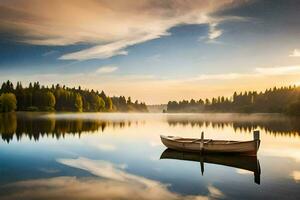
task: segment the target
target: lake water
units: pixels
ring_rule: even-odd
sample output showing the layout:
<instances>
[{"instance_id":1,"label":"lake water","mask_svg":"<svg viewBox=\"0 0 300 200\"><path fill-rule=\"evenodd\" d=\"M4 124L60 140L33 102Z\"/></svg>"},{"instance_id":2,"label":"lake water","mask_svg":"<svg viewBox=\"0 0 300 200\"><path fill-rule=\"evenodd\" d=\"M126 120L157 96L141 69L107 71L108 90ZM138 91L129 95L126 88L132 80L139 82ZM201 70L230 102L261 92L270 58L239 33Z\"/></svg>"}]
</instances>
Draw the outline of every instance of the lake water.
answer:
<instances>
[{"instance_id":1,"label":"lake water","mask_svg":"<svg viewBox=\"0 0 300 200\"><path fill-rule=\"evenodd\" d=\"M185 199L191 200L210 199L300 199L300 119L268 114L243 115L237 114L126 114L110 113L106 114L88 113L75 114L69 113L54 114L44 113L0 114L0 132L1 136L0 149L0 200L31 199L105 199L170 200ZM188 137L200 137L201 131L205 132L205 138L239 140L253 140L252 130L260 130L261 145L257 157L240 157L209 155L204 156L170 151L166 151L160 140L160 134Z\"/></svg>"}]
</instances>

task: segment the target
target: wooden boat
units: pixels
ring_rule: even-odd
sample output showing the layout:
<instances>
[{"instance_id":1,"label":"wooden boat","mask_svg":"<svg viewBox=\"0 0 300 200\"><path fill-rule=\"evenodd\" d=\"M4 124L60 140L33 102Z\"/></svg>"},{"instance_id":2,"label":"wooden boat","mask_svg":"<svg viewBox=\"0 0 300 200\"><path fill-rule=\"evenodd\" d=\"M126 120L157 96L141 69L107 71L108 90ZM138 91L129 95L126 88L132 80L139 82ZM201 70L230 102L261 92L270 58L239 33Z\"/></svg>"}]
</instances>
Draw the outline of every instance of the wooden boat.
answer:
<instances>
[{"instance_id":1,"label":"wooden boat","mask_svg":"<svg viewBox=\"0 0 300 200\"><path fill-rule=\"evenodd\" d=\"M180 151L192 152L215 153L227 153L244 154L251 155L255 156L256 155L260 145L259 131L254 131L254 140L248 141L236 141L220 140L204 139L204 133L202 132L200 139L190 138L185 138L174 136L165 136L161 135L161 140L164 145L169 148Z\"/></svg>"},{"instance_id":2,"label":"wooden boat","mask_svg":"<svg viewBox=\"0 0 300 200\"><path fill-rule=\"evenodd\" d=\"M250 171L254 173L254 182L258 184L260 184L260 177L261 171L259 161L256 156L239 155L225 154L201 154L193 152L186 152L178 151L170 149L166 149L161 155L160 159L174 159L178 160L191 161L200 162L201 166L201 172L203 175L204 171L204 163L207 163L221 165L245 170Z\"/></svg>"}]
</instances>

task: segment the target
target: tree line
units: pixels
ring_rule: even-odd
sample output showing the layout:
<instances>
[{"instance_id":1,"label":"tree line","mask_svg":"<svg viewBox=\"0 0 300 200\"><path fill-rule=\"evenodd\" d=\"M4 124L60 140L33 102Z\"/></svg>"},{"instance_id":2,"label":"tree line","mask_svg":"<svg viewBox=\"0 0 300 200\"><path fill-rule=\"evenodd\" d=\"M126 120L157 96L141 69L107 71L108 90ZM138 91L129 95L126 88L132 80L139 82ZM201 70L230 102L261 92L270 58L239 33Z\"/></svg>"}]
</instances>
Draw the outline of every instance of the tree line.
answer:
<instances>
[{"instance_id":1,"label":"tree line","mask_svg":"<svg viewBox=\"0 0 300 200\"><path fill-rule=\"evenodd\" d=\"M84 90L79 86L78 88L71 88L57 84L50 87L46 86L42 86L39 82L29 83L28 87L23 87L22 82L17 82L16 86L14 87L13 83L8 80L2 84L0 91L0 112L23 111L60 111L83 112L148 112L147 107L145 103L139 103L138 101L132 102L130 96L126 99L124 96L116 97L110 97L105 94L104 91Z\"/></svg>"},{"instance_id":2,"label":"tree line","mask_svg":"<svg viewBox=\"0 0 300 200\"><path fill-rule=\"evenodd\" d=\"M235 92L231 97L220 96L216 98L208 99L203 100L203 99L196 100L192 99L188 101L189 100L175 101L169 101L167 105L167 110L164 112L227 112L250 113L285 113L293 115L300 115L300 86L290 86L286 87L282 87L278 88L276 87L268 89L263 92L247 91L239 93Z\"/></svg>"}]
</instances>

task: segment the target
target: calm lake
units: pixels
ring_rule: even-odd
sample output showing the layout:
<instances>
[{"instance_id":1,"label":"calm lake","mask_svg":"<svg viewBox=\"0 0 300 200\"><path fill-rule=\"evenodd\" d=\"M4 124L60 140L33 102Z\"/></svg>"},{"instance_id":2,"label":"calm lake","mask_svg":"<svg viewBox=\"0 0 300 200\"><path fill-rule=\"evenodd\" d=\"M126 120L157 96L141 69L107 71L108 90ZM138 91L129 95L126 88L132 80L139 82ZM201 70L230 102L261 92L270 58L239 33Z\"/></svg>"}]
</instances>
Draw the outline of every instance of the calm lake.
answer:
<instances>
[{"instance_id":1,"label":"calm lake","mask_svg":"<svg viewBox=\"0 0 300 200\"><path fill-rule=\"evenodd\" d=\"M79 114L67 113L54 114L50 113L13 113L0 115L0 200L31 199L111 199L164 200L169 199L173 200L182 199L194 200L207 199L300 199L300 119L268 114L155 114L83 113ZM160 134L187 137L200 137L201 131L205 132L205 138L239 140L253 140L252 130L260 130L261 145L257 157L208 155L204 156L170 151L166 151L160 140Z\"/></svg>"}]
</instances>

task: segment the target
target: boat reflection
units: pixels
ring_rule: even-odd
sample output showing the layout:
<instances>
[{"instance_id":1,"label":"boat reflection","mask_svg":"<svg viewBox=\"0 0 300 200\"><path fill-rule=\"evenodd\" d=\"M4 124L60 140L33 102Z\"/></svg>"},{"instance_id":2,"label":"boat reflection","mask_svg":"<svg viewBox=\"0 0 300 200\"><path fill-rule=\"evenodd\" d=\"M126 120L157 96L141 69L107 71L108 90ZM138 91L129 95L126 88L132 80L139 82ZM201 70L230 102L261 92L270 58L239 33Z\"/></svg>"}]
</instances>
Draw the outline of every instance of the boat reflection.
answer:
<instances>
[{"instance_id":1,"label":"boat reflection","mask_svg":"<svg viewBox=\"0 0 300 200\"><path fill-rule=\"evenodd\" d=\"M161 155L160 159L172 159L190 161L200 162L201 168L201 172L203 175L204 171L204 163L207 163L227 166L244 170L250 171L254 173L254 182L258 184L260 184L260 177L261 171L259 161L256 156L231 155L225 154L203 154L187 152L183 152L170 149L166 149Z\"/></svg>"}]
</instances>

